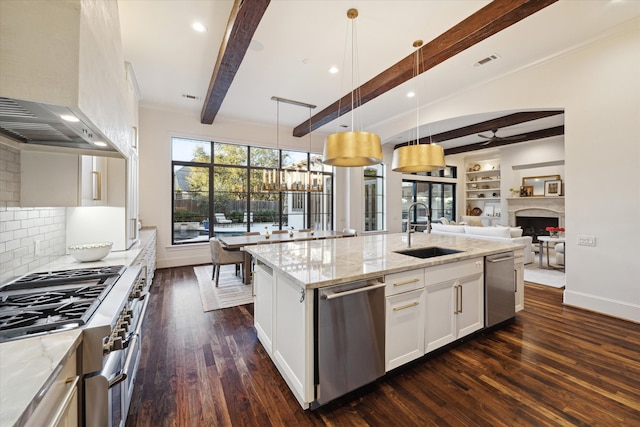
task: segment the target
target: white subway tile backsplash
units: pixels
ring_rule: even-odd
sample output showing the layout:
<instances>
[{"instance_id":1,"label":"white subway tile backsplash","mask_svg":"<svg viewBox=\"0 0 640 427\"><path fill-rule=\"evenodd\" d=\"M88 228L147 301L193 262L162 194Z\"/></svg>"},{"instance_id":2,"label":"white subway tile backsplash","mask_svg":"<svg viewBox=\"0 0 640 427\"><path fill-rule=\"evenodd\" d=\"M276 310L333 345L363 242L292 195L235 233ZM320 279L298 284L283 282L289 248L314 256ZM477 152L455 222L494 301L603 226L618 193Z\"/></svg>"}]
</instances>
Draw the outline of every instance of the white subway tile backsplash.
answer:
<instances>
[{"instance_id":1,"label":"white subway tile backsplash","mask_svg":"<svg viewBox=\"0 0 640 427\"><path fill-rule=\"evenodd\" d=\"M29 272L66 254L66 213L65 208L20 208L20 151L0 143L0 284L4 283ZM40 240L40 253L36 256L34 240Z\"/></svg>"}]
</instances>

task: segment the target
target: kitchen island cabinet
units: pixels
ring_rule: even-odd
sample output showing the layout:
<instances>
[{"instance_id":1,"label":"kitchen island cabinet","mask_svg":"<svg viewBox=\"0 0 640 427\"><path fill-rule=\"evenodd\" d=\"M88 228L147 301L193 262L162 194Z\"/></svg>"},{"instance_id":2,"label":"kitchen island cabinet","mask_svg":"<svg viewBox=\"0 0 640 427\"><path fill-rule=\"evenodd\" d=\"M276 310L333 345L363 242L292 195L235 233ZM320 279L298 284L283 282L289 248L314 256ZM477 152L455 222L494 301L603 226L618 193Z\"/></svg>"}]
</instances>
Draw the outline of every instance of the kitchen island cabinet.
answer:
<instances>
[{"instance_id":1,"label":"kitchen island cabinet","mask_svg":"<svg viewBox=\"0 0 640 427\"><path fill-rule=\"evenodd\" d=\"M42 426L41 420L51 421L56 417L61 421L65 420L69 423L56 425L77 425L77 389L78 375L76 353L82 339L81 329L74 329L0 344L0 408L0 426L27 425Z\"/></svg>"},{"instance_id":2,"label":"kitchen island cabinet","mask_svg":"<svg viewBox=\"0 0 640 427\"><path fill-rule=\"evenodd\" d=\"M483 328L484 324L483 272L484 256L509 251L522 252L523 245L439 235L419 234L412 239L414 248L434 246L455 249L458 253L427 259L415 258L395 252L406 248L406 236L402 234L388 234L341 239L295 242L247 247L246 250L256 258L257 272L254 277L256 325L259 339L303 408L316 407L316 394L315 327L315 312L319 289L328 286L385 277L387 350L385 357L387 371L415 359L436 348ZM436 323L450 323L450 337L427 348L429 321ZM430 302L443 314L443 319L429 319L430 290L434 296ZM415 334L416 327L421 328L425 333ZM435 292L441 288L446 290L442 295ZM405 306L408 311L393 310Z\"/></svg>"}]
</instances>

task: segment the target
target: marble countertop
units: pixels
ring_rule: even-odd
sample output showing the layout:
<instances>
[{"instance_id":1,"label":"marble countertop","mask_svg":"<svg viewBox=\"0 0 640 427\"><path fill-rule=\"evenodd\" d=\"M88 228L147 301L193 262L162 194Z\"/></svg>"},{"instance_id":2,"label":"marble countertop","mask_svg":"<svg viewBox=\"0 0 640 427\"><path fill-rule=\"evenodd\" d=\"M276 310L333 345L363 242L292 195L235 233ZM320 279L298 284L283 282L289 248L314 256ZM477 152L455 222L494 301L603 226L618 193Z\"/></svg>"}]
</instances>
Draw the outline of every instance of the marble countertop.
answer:
<instances>
[{"instance_id":1,"label":"marble countertop","mask_svg":"<svg viewBox=\"0 0 640 427\"><path fill-rule=\"evenodd\" d=\"M463 237L416 233L412 234L412 249L434 246L462 251L455 254L423 259L396 253L394 252L407 249L407 240L406 233L393 233L333 239L252 246L243 248L262 262L274 269L282 272L301 286L310 289L365 279L375 278L387 274L449 263L507 251L522 250L524 245L505 242L489 241Z\"/></svg>"},{"instance_id":2,"label":"marble countertop","mask_svg":"<svg viewBox=\"0 0 640 427\"><path fill-rule=\"evenodd\" d=\"M80 344L82 331L77 329L59 332L7 342L0 345L0 408L0 426L11 426L22 423L37 406L58 367L64 364Z\"/></svg>"}]
</instances>

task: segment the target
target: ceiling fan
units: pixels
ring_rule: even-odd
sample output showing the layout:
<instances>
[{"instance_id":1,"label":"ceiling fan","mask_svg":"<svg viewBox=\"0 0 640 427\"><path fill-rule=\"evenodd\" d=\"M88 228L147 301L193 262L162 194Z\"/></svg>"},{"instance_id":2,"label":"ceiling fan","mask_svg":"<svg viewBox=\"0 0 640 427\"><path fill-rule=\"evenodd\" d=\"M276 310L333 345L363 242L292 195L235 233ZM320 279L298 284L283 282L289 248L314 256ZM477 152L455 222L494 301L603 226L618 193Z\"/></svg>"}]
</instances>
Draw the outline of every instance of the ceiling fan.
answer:
<instances>
[{"instance_id":1,"label":"ceiling fan","mask_svg":"<svg viewBox=\"0 0 640 427\"><path fill-rule=\"evenodd\" d=\"M518 139L522 139L525 135L521 135L506 137L498 137L496 134L498 130L499 129L491 129L491 130L493 134L492 136L488 136L480 134L478 134L479 137L487 139L488 140L480 145L488 145L494 142L498 141L502 141Z\"/></svg>"}]
</instances>

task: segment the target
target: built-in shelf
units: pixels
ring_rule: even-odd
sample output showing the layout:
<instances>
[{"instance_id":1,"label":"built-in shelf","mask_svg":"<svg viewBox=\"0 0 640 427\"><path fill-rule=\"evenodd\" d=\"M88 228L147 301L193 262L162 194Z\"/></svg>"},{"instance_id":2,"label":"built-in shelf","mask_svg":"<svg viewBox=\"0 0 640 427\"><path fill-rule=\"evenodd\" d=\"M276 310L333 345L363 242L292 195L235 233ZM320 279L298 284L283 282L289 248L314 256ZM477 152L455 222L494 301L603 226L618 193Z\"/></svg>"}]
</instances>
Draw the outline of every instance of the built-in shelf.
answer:
<instances>
[{"instance_id":1,"label":"built-in shelf","mask_svg":"<svg viewBox=\"0 0 640 427\"><path fill-rule=\"evenodd\" d=\"M466 209L467 215L480 213L481 219L495 220L500 218L500 211L499 206L501 198L501 190L500 159L490 159L481 161L471 161L465 165L465 187ZM486 210L488 205L490 205L491 214L487 217Z\"/></svg>"}]
</instances>

